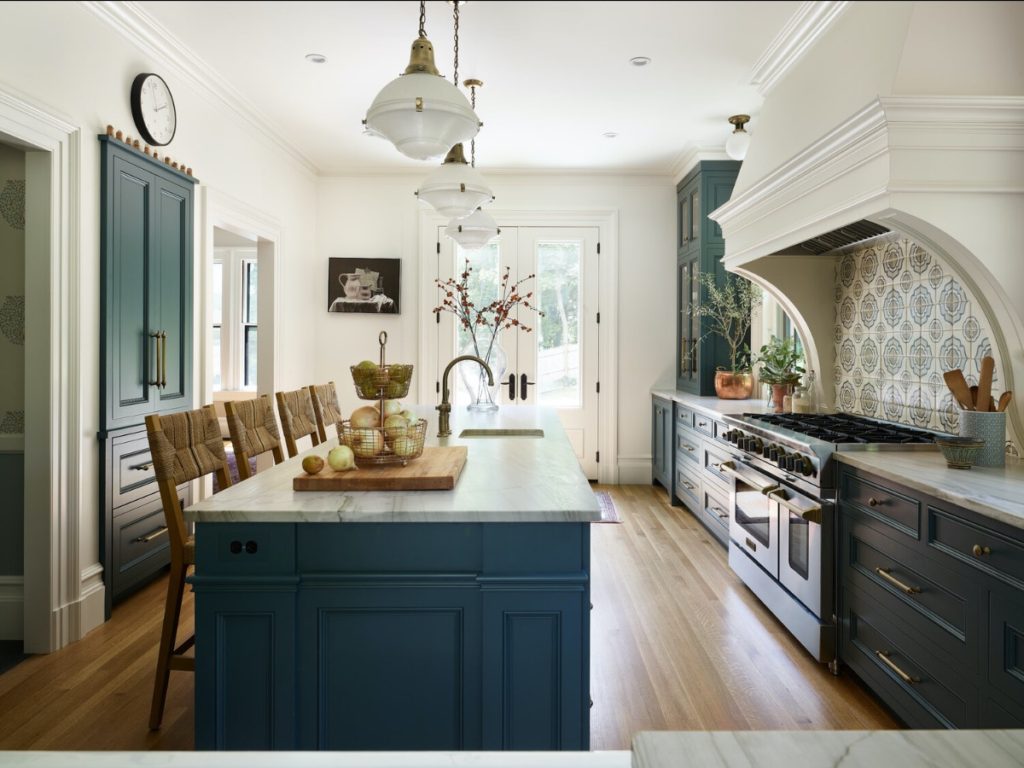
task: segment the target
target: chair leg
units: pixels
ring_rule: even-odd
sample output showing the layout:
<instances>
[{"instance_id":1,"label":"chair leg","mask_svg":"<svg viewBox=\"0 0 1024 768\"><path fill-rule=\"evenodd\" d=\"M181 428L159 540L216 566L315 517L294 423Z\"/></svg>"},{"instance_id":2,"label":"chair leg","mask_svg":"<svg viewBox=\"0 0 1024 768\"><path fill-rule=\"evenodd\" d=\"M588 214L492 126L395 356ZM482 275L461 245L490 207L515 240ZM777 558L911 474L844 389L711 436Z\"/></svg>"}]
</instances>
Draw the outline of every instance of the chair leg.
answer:
<instances>
[{"instance_id":1,"label":"chair leg","mask_svg":"<svg viewBox=\"0 0 1024 768\"><path fill-rule=\"evenodd\" d=\"M158 730L162 720L169 680L170 661L174 651L185 583L186 565L172 563L169 579L159 651L149 725L151 730Z\"/></svg>"}]
</instances>

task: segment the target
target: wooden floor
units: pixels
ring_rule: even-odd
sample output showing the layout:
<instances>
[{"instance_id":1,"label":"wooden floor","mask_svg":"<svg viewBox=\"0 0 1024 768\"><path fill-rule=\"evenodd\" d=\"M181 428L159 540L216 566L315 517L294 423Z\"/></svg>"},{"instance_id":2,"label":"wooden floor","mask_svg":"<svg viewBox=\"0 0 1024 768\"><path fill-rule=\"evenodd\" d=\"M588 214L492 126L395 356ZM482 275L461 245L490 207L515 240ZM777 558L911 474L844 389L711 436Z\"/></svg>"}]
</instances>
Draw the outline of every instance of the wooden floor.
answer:
<instances>
[{"instance_id":1,"label":"wooden floor","mask_svg":"<svg viewBox=\"0 0 1024 768\"><path fill-rule=\"evenodd\" d=\"M898 727L896 723L847 672L838 679L812 660L728 569L724 551L686 510L670 507L664 492L645 486L603 487L612 494L623 522L592 527L592 689L591 744L593 749L629 749L631 736L639 730L870 729ZM82 640L52 655L31 657L0 677L0 750L88 750L191 749L193 745L192 702L193 684L191 674L173 671L163 729L153 734L147 724L165 584L162 579L121 604L112 619ZM184 613L190 632L191 600L187 595Z\"/></svg>"}]
</instances>

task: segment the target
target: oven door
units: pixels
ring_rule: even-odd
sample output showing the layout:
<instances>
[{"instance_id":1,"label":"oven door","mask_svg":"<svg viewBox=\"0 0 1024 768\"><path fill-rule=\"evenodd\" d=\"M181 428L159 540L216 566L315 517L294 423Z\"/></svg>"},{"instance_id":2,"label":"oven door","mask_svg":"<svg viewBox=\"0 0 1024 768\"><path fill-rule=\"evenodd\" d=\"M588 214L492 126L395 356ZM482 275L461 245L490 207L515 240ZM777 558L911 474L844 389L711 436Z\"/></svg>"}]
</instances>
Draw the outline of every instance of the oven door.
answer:
<instances>
[{"instance_id":1,"label":"oven door","mask_svg":"<svg viewBox=\"0 0 1024 768\"><path fill-rule=\"evenodd\" d=\"M780 546L779 551L779 579L785 588L819 618L826 607L823 590L822 558L824 541L823 536L823 515L831 515L832 509L830 504L824 505L785 486L769 492L768 496L779 509Z\"/></svg>"},{"instance_id":2,"label":"oven door","mask_svg":"<svg viewBox=\"0 0 1024 768\"><path fill-rule=\"evenodd\" d=\"M778 519L779 505L767 494L780 486L774 479L739 461L731 461L720 464L721 471L731 476L734 482L729 527L730 538L735 545L757 563L774 578L778 578L779 567L778 548Z\"/></svg>"}]
</instances>

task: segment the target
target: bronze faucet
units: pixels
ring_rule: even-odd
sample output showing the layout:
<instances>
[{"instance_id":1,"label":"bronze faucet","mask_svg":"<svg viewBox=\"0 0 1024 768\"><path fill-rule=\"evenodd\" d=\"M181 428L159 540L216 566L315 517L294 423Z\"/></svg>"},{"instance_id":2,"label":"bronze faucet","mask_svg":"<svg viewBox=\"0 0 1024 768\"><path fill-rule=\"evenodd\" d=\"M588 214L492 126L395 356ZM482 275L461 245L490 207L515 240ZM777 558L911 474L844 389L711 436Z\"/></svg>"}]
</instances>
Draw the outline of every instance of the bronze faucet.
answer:
<instances>
[{"instance_id":1,"label":"bronze faucet","mask_svg":"<svg viewBox=\"0 0 1024 768\"><path fill-rule=\"evenodd\" d=\"M494 386L494 381L492 371L486 362L479 357L472 355L462 355L453 359L445 368L442 377L442 403L435 408L440 412L438 437L447 437L451 435L450 422L451 405L449 399L448 375L453 366L462 361L473 361L478 363L487 373L489 385Z\"/></svg>"}]
</instances>

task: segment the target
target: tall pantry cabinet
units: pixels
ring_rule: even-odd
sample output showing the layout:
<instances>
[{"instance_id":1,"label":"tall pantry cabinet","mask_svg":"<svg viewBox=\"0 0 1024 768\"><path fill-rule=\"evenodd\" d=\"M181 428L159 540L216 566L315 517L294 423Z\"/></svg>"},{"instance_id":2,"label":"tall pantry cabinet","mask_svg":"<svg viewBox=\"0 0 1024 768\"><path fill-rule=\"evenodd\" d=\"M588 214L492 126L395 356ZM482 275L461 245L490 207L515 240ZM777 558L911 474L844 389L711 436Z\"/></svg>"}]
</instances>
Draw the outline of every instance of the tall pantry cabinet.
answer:
<instances>
[{"instance_id":1,"label":"tall pantry cabinet","mask_svg":"<svg viewBox=\"0 0 1024 768\"><path fill-rule=\"evenodd\" d=\"M111 604L140 585L169 562L169 545L144 424L145 416L193 409L193 300L194 186L197 180L111 137L101 136L101 269L100 396L101 486L100 544L109 615ZM184 504L191 501L187 483L178 489Z\"/></svg>"}]
</instances>

